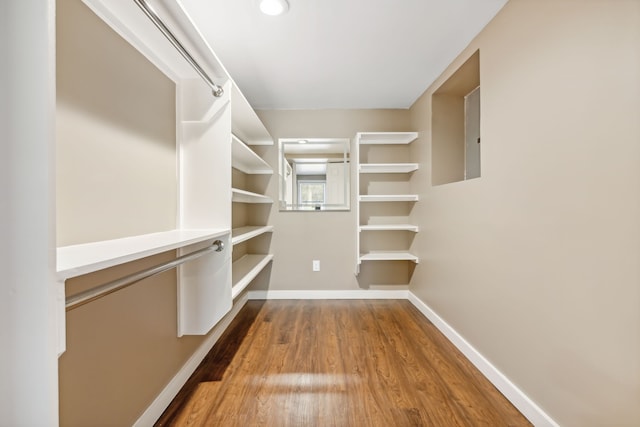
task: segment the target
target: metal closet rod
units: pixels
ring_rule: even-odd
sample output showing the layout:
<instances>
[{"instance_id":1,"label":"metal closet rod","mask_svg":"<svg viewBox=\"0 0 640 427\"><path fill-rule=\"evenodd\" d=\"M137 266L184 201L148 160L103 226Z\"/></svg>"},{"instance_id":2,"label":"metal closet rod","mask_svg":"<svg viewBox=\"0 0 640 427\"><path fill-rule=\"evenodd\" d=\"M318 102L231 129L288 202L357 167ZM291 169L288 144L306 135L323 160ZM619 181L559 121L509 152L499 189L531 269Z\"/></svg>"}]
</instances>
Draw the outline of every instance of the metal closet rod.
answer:
<instances>
[{"instance_id":1,"label":"metal closet rod","mask_svg":"<svg viewBox=\"0 0 640 427\"><path fill-rule=\"evenodd\" d=\"M224 92L223 88L215 83L213 81L203 69L168 28L149 4L144 0L134 0L134 1L178 51L210 87L214 96L219 98Z\"/></svg>"},{"instance_id":2,"label":"metal closet rod","mask_svg":"<svg viewBox=\"0 0 640 427\"><path fill-rule=\"evenodd\" d=\"M65 303L66 312L80 306L132 285L144 279L174 268L186 262L200 257L213 251L219 252L224 249L224 245L221 240L217 240L210 246L176 258L172 260L141 271L107 283L76 294L66 298Z\"/></svg>"}]
</instances>

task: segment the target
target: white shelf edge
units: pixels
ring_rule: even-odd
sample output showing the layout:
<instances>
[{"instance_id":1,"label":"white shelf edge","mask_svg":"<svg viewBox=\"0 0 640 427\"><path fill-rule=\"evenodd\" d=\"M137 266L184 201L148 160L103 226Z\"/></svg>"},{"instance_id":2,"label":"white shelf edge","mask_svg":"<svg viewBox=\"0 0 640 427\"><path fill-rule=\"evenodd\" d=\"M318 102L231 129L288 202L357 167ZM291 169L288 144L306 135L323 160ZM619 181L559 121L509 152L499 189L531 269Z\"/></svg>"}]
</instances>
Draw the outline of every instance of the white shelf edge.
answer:
<instances>
[{"instance_id":1,"label":"white shelf edge","mask_svg":"<svg viewBox=\"0 0 640 427\"><path fill-rule=\"evenodd\" d=\"M233 246L247 240L251 239L265 233L273 231L273 226L244 226L232 230L232 236L231 240Z\"/></svg>"},{"instance_id":2,"label":"white shelf edge","mask_svg":"<svg viewBox=\"0 0 640 427\"><path fill-rule=\"evenodd\" d=\"M372 225L360 225L359 228L360 231L402 231L419 232L419 227L415 225L407 224L374 224Z\"/></svg>"},{"instance_id":3,"label":"white shelf edge","mask_svg":"<svg viewBox=\"0 0 640 427\"><path fill-rule=\"evenodd\" d=\"M232 263L232 298L235 299L249 284L266 266L273 258L273 254L261 255L249 254L244 256Z\"/></svg>"},{"instance_id":4,"label":"white shelf edge","mask_svg":"<svg viewBox=\"0 0 640 427\"><path fill-rule=\"evenodd\" d=\"M359 202L412 202L420 200L418 195L406 194L408 195L359 195Z\"/></svg>"},{"instance_id":5,"label":"white shelf edge","mask_svg":"<svg viewBox=\"0 0 640 427\"><path fill-rule=\"evenodd\" d=\"M419 164L415 163L368 163L362 164L361 162L359 170L360 174L375 173L409 173L415 171L419 169Z\"/></svg>"},{"instance_id":6,"label":"white shelf edge","mask_svg":"<svg viewBox=\"0 0 640 427\"><path fill-rule=\"evenodd\" d=\"M178 229L169 231L90 243L66 246L57 248L57 277L62 280L86 274L171 250L213 239L229 233L231 229L211 229L197 230Z\"/></svg>"},{"instance_id":7,"label":"white shelf edge","mask_svg":"<svg viewBox=\"0 0 640 427\"><path fill-rule=\"evenodd\" d=\"M274 174L273 170L269 164L252 150L239 138L236 135L232 134L232 167L233 167L247 174Z\"/></svg>"},{"instance_id":8,"label":"white shelf edge","mask_svg":"<svg viewBox=\"0 0 640 427\"><path fill-rule=\"evenodd\" d=\"M356 135L360 145L384 145L409 144L419 137L417 132L361 132Z\"/></svg>"},{"instance_id":9,"label":"white shelf edge","mask_svg":"<svg viewBox=\"0 0 640 427\"><path fill-rule=\"evenodd\" d=\"M273 203L273 199L267 196L243 190L232 188L232 201L240 203L265 203L263 204Z\"/></svg>"},{"instance_id":10,"label":"white shelf edge","mask_svg":"<svg viewBox=\"0 0 640 427\"><path fill-rule=\"evenodd\" d=\"M417 264L419 261L418 257L410 253L406 252L384 252L375 252L363 254L360 254L359 261L411 261Z\"/></svg>"}]
</instances>

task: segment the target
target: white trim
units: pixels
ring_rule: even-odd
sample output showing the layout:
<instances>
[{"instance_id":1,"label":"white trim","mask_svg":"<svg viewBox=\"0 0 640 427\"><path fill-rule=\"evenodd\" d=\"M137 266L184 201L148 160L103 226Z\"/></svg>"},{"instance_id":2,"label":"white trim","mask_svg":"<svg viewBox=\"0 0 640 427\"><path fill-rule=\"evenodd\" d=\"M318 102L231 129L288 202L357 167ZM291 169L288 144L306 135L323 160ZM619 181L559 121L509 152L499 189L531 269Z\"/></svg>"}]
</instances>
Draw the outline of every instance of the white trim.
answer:
<instances>
[{"instance_id":1,"label":"white trim","mask_svg":"<svg viewBox=\"0 0 640 427\"><path fill-rule=\"evenodd\" d=\"M408 290L408 300L428 319L444 334L447 339L455 345L480 372L536 427L559 427L559 425L522 391L503 374L490 362L434 311L414 294Z\"/></svg>"},{"instance_id":2,"label":"white trim","mask_svg":"<svg viewBox=\"0 0 640 427\"><path fill-rule=\"evenodd\" d=\"M154 425L158 419L169 405L217 341L229 326L240 310L248 300L246 292L236 300L230 312L214 327L212 331L206 339L187 361L134 424L133 427L144 427Z\"/></svg>"},{"instance_id":3,"label":"white trim","mask_svg":"<svg viewBox=\"0 0 640 427\"><path fill-rule=\"evenodd\" d=\"M409 290L403 290L283 290L261 291L249 291L249 299L254 300L285 299L315 300L320 299L407 299Z\"/></svg>"}]
</instances>

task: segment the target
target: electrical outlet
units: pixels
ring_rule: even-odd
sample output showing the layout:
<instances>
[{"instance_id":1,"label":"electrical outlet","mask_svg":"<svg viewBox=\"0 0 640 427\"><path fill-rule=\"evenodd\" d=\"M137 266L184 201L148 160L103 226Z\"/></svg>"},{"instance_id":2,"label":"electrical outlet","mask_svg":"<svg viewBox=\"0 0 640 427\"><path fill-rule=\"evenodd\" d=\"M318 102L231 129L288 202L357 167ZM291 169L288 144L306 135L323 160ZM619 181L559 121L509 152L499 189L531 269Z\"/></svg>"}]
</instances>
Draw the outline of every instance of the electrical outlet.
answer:
<instances>
[{"instance_id":1,"label":"electrical outlet","mask_svg":"<svg viewBox=\"0 0 640 427\"><path fill-rule=\"evenodd\" d=\"M316 272L320 271L320 261L318 260L313 260L312 263L312 268L314 272Z\"/></svg>"}]
</instances>

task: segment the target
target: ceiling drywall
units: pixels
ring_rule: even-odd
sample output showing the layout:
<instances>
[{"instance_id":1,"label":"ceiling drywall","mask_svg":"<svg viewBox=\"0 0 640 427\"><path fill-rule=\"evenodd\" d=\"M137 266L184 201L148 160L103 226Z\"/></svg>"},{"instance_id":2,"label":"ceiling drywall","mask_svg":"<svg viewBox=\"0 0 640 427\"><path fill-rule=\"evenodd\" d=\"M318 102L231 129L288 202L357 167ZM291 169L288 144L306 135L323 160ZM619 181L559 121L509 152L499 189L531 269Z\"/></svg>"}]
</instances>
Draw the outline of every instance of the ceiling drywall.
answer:
<instances>
[{"instance_id":1,"label":"ceiling drywall","mask_svg":"<svg viewBox=\"0 0 640 427\"><path fill-rule=\"evenodd\" d=\"M255 0L182 0L184 7L254 108L261 109L391 108L408 108L445 68L495 15L508 0L289 0L290 10L286 15L272 17L261 14Z\"/></svg>"}]
</instances>

